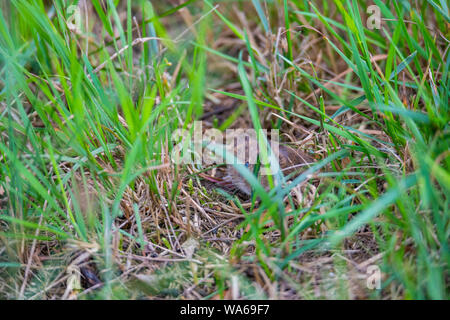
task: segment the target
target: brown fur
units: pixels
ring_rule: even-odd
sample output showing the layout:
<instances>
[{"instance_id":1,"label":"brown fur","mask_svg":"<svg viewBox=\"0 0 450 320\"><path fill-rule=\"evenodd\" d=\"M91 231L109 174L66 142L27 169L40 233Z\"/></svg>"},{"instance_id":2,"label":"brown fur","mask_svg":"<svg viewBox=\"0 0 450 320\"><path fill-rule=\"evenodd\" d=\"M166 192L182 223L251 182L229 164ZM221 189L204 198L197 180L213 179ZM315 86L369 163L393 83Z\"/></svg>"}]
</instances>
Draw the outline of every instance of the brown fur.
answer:
<instances>
[{"instance_id":1,"label":"brown fur","mask_svg":"<svg viewBox=\"0 0 450 320\"><path fill-rule=\"evenodd\" d=\"M295 172L292 178L296 177L305 170L308 166L314 162L314 159L310 156L303 152L284 145L279 145L278 160L279 164L284 176L290 175ZM227 165L227 174L224 179L226 181L234 188L247 195L251 195L251 187L247 180L240 175L233 165ZM239 154L235 151L235 155L242 161L242 155L248 160L249 153L247 139L246 142L245 155ZM260 176L261 183L266 190L268 190L268 183L267 176ZM248 168L250 172L254 172L254 164L249 164ZM273 145L272 141L268 142ZM246 164L246 161L241 162Z\"/></svg>"}]
</instances>

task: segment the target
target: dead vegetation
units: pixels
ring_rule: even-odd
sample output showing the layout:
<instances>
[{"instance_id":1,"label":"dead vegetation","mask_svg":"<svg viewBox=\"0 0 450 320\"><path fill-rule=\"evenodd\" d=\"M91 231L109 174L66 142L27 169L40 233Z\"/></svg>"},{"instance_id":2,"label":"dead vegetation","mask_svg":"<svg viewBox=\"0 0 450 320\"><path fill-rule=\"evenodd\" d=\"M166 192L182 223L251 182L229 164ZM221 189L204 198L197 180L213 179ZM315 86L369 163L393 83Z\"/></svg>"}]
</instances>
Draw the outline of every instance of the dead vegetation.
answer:
<instances>
[{"instance_id":1,"label":"dead vegetation","mask_svg":"<svg viewBox=\"0 0 450 320\"><path fill-rule=\"evenodd\" d=\"M60 202L67 219L60 232L75 233L80 226L69 221L85 221L86 237L56 240L46 225L49 218L33 220L38 224L34 239L10 239L6 234L23 234L23 226L18 228L10 221L0 221L0 261L20 261L20 271L7 281L0 281L0 297L36 299L87 299L101 292L108 298L247 299L367 299L371 298L404 299L404 286L395 281L376 292L367 288L367 268L372 265L382 265L386 248L380 248L380 241L390 229L379 225L391 219L381 216L362 226L337 247L320 247L313 241L325 241L328 234L344 225L368 203L389 190L386 172L399 177L416 171L409 144L400 145L377 121L387 116L364 101L343 111L339 98L348 102L359 98L364 90L358 76L333 46L345 50L336 38L346 36L344 31L334 35L325 24L300 13L292 6L290 30L286 29L283 6L263 7L270 20L272 33L266 33L251 2L214 5L211 10L206 4L183 7L172 14L153 21L157 36L142 33L142 7L136 5L131 9L132 23L128 21L126 1L120 1L111 25L113 37L105 31L105 26L92 4L80 0L81 15L90 32L69 33L76 41L78 56L87 51L92 68L86 79L91 82L94 73L105 87L113 86L113 68L134 85L123 89L130 93L130 101L118 99L122 105L117 116L123 130L115 132L102 124L113 146L109 155L104 151L86 155L85 165L77 165L75 161L46 162L51 181L65 190L67 197ZM167 119L151 122L161 128L189 123L189 116L203 120L203 130L211 128L252 128L254 124L239 73L239 60L244 62L252 86L261 126L266 129L279 128L281 141L304 151L318 163L339 150L348 149L347 156L330 161L298 184L276 205L283 206L282 231L265 202L237 193L220 191L220 185L205 179L205 175L219 179L224 176L224 168L218 163L211 167L173 164L171 160L172 143L167 130L154 140L150 134L145 138L161 147L152 149L155 161L128 163L133 156L131 144L121 143L123 132L133 130L123 105L127 102L141 107L150 96L147 83L156 83L154 108L167 100ZM181 110L175 102L184 102L187 96L178 91L204 84L204 99L187 103L201 102L201 112ZM368 138L371 148L383 151L384 161L366 151L352 139L337 135L328 127L332 124L363 139ZM370 62L381 77L388 54L384 45L372 46ZM38 120L44 128L48 120L66 138L66 126L72 119L61 114ZM0 184L0 203L3 209L12 212L18 208L12 198L19 196ZM189 65L189 57L204 54L204 82L192 83L197 61ZM416 90L402 86L398 95L409 109L421 95ZM48 99L49 107L73 102L75 97L65 98L66 84L54 79L54 87L62 89L58 101ZM337 25L347 23L334 4L324 9ZM403 239L400 231L395 231L408 261L416 249L407 245L412 238ZM158 63L145 65L148 44L157 45ZM181 3L170 1L166 4L155 4L153 10L161 14ZM348 215L323 220L319 217L340 208L348 211ZM104 145L86 130L86 143L99 148ZM300 232L295 232L309 216L318 217ZM401 75L404 84L416 80L404 71ZM294 67L279 57L290 53ZM132 48L132 68L124 55ZM297 68L312 76L321 86L304 76ZM401 212L392 207L392 217L401 218ZM131 46L124 43L124 33L131 37ZM9 271L0 269L0 277L7 279ZM31 118L38 115L30 109L26 111ZM129 35L122 30L128 27L134 31ZM37 96L41 87L33 87L33 91ZM186 44L200 38L192 47ZM391 275L384 272L382 282ZM209 48L200 53L200 45ZM238 38L237 34L245 34L245 39ZM212 28L204 28L205 20ZM339 175L348 172L344 179Z\"/></svg>"}]
</instances>

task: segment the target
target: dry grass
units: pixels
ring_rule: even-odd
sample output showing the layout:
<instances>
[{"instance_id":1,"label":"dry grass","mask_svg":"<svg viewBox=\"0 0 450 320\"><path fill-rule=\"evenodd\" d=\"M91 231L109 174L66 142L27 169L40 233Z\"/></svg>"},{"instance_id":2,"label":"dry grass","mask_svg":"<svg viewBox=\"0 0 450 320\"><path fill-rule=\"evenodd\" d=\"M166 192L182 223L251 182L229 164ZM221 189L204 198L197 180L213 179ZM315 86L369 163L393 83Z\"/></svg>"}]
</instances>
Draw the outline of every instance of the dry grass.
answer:
<instances>
[{"instance_id":1,"label":"dry grass","mask_svg":"<svg viewBox=\"0 0 450 320\"><path fill-rule=\"evenodd\" d=\"M212 168L187 165L174 165L171 161L172 146L167 131L159 136L161 149L155 150L154 162L132 164L131 179L124 183L132 148L119 135L132 130L128 116L119 108L118 119L122 132L105 127L104 131L115 145L108 159L105 152L87 156L90 163L80 167L72 160L45 163L52 182L58 187L58 175L70 177L63 186L68 200L61 205L65 213L81 214L89 230L85 239L74 237L63 241L55 239L50 231L41 228L49 219L38 218L35 234L47 239L9 238L6 234L24 234L22 227L0 220L0 261L20 261L20 271L16 273L0 269L0 276L8 281L0 281L0 298L79 299L94 298L101 291L106 298L248 299L255 298L280 299L405 299L405 285L395 280L378 291L367 289L367 267L386 261L386 245L380 248L380 240L391 230L382 223L391 223L387 216L381 216L362 226L336 247L313 246L289 260L280 268L282 261L311 241L320 240L346 224L357 212L333 219L319 219L293 237L287 245L265 204L238 193L234 194L217 191L218 185L204 179L205 175L222 178L224 168L216 164ZM334 160L299 184L282 200L285 216L283 223L285 230L292 231L310 214L326 215L336 203L347 197L347 208L364 205L389 191L391 187L387 172L397 177L415 172L417 167L408 142L403 145L375 120L387 118L383 111L376 111L366 102L356 105L357 112L349 110L333 118L338 128L351 128L360 137L369 136L371 146L387 155L382 162L353 141L338 135L323 126L324 116L307 106L312 105L330 117L342 106L331 93L347 102L360 97L363 85L355 72L330 44L346 50L324 23L293 11L289 35L286 30L283 6L264 8L270 17L272 33L266 34L251 2L222 4L217 7L230 24L246 35L248 40L244 41L207 5L193 4L157 21L154 26L159 37L142 35L142 14L138 5L132 9L133 22L128 25L126 0L117 6L118 20L112 23L114 37L105 33L105 26L93 6L83 8L82 12L91 34L73 34L78 54L88 51L93 72L85 76L89 81L95 73L103 86L113 88L112 65L126 81L133 79L133 87L126 88L137 107L141 102L144 84L153 81L159 86L155 105L162 103L186 81L194 88L195 65L184 58L204 54L207 60L201 114L195 116L203 121L203 131L212 128L252 128L254 124L248 109L236 59L260 65L269 72L261 73L250 67L246 69L253 85L254 99L283 109L258 108L262 128L279 128L281 140L308 153L319 162L345 147L350 151L346 157ZM159 68L164 61L143 66L144 47L156 39L174 39L158 41L159 55L171 63L169 68ZM185 111L169 103L166 113L171 115L157 124L161 128L190 123ZM388 53L384 46L373 45L371 55L372 68L383 77ZM411 237L405 238L396 230L398 245L408 262L418 252ZM293 62L325 87L318 86L280 59L279 54L289 52L290 40L293 47ZM412 109L419 94L415 88L398 87L398 96L407 109ZM48 101L49 106L67 102L66 89L58 78L50 79L63 98L59 103L45 98L39 86L30 86L33 93ZM20 196L0 185L0 206L12 212L18 207L11 198ZM46 127L41 116L29 105L24 109L34 128ZM59 120L48 117L56 131L67 132L63 127L75 117L64 116L57 110ZM357 172L370 178L360 180L348 175L345 181L327 173L345 172ZM327 15L336 22L345 25L344 17L330 4ZM125 28L135 28L131 36L131 46L125 43L118 21ZM210 50L201 52L186 44L197 38ZM420 64L410 65L414 73L423 68L424 78L428 75L427 62L422 59ZM179 4L175 1L155 5L154 10L159 13ZM416 79L411 73L403 72L399 76L404 83L413 83ZM92 134L84 141L100 148L103 144ZM433 32L440 50L444 49L440 31ZM179 93L168 100L185 101L189 95ZM132 74L125 54L132 46ZM400 218L403 210L392 207L392 217ZM121 216L107 214L117 203ZM64 232L75 234L74 226L66 222ZM381 282L392 277L387 268ZM213 25L210 29L202 29L204 20ZM293 114L317 120L317 125ZM421 99L416 110L426 110ZM0 131L3 141L9 141L5 131ZM17 112L10 115L22 123ZM408 32L413 33L413 24L408 24ZM6 104L2 102L0 112L5 112ZM47 81L43 75L35 75L42 81ZM152 69L151 78L147 79L148 69ZM436 70L435 79L443 74ZM45 201L42 207L44 211L49 204ZM103 46L106 51L94 52ZM29 150L36 148L29 142ZM1 162L7 156L0 154Z\"/></svg>"}]
</instances>

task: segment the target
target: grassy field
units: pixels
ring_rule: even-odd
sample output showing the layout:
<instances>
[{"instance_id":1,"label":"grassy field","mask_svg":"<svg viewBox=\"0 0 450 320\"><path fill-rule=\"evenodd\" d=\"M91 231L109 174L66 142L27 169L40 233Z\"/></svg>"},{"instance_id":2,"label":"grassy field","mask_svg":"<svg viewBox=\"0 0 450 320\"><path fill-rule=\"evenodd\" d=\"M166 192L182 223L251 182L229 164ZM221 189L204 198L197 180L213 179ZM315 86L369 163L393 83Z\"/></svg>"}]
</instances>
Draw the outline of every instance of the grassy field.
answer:
<instances>
[{"instance_id":1,"label":"grassy field","mask_svg":"<svg viewBox=\"0 0 450 320\"><path fill-rule=\"evenodd\" d=\"M337 0L331 1L275 0L195 0L183 1L111 0L73 1L13 0L0 3L0 299L449 299L450 171L449 80L450 11L446 0L388 1ZM238 169L254 189L249 199L213 181L225 168L220 164L180 164L173 161L178 141L173 136L180 128L193 135L195 121L202 121L202 129L279 129L280 141L305 152L316 161L287 184L272 184L270 190L264 189L252 173L242 165Z\"/></svg>"}]
</instances>

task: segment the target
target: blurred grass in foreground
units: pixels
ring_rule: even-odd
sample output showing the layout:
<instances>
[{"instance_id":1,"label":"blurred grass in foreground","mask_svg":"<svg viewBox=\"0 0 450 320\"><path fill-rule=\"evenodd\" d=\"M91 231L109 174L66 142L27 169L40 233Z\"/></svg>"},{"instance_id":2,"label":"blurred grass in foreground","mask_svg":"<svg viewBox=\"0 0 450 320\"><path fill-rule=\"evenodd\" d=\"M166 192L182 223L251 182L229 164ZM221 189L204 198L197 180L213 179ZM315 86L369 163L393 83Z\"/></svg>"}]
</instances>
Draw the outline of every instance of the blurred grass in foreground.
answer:
<instances>
[{"instance_id":1,"label":"blurred grass in foreground","mask_svg":"<svg viewBox=\"0 0 450 320\"><path fill-rule=\"evenodd\" d=\"M229 289L239 282L240 298L284 297L276 294L276 284L293 288L292 297L316 298L307 272L302 275L300 258L310 253L330 252L345 253L355 234L369 233L376 241L373 264L379 264L383 273L382 289L370 292L367 298L448 299L450 158L449 145L449 11L446 1L391 1L374 1L384 19L379 30L367 29L367 1L187 1L179 7L156 1L92 1L92 13L80 12L81 25L73 27L73 6L79 1L12 1L1 4L0 24L0 297L7 299L61 297L135 298L149 296L225 298ZM242 230L240 239L227 243L228 256L217 253L217 247L184 225L182 216L189 199L201 204L215 195L204 195L191 169L171 164L172 134L176 128L187 127L204 113L205 101L218 92L246 103L253 127L267 126L267 115L272 112L282 118L272 117L271 125L286 133L298 123L310 130L314 145L308 149L319 161L285 188L254 191L261 205L246 207L238 197L225 195L242 216L242 222L228 231ZM85 253L104 285L95 290L80 292L79 277L67 267ZM288 191L315 179L317 183L302 195L313 194L309 206L298 205ZM156 268L143 251L149 244L168 253ZM331 281L333 294L318 297L352 298L344 288L351 284ZM201 243L191 258L179 243L192 236ZM346 276L349 267L340 254L332 256L336 269ZM128 212L124 207L127 195L142 189L143 198L135 199ZM243 93L224 92L225 82L239 82ZM256 267L253 277L240 271L246 264ZM219 61L228 67L228 73L220 75ZM97 23L86 27L86 16ZM217 41L229 42L222 51ZM190 295L198 285L202 293ZM181 257L187 261L168 263Z\"/></svg>"}]
</instances>

